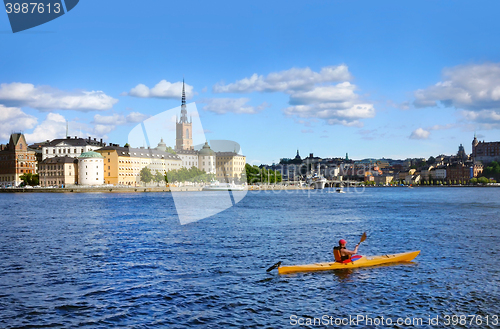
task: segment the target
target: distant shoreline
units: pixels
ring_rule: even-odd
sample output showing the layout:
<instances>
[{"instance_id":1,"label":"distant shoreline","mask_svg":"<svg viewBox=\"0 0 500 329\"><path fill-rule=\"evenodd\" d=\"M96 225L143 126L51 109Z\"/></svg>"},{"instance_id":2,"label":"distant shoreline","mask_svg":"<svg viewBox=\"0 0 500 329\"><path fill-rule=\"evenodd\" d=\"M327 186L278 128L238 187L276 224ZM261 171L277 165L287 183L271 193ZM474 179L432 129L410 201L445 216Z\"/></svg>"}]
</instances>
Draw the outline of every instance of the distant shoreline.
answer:
<instances>
[{"instance_id":1,"label":"distant shoreline","mask_svg":"<svg viewBox=\"0 0 500 329\"><path fill-rule=\"evenodd\" d=\"M4 188L0 189L0 193L133 193L156 192L201 192L203 187L198 186L194 187L168 187L164 186L156 187L143 187L78 187L56 188ZM313 188L303 187L292 185L287 186L281 185L268 185L266 186L249 186L247 191L267 191L271 190L275 191L284 190L297 190L301 191L314 190ZM423 188L446 187L500 187L500 183L499 185L488 185L484 186L478 185L454 185L432 186L368 186L359 185L354 188L358 189L369 188ZM344 187L344 189L348 191L349 189L354 187ZM329 189L338 189L333 187ZM318 192L322 190L319 188Z\"/></svg>"}]
</instances>

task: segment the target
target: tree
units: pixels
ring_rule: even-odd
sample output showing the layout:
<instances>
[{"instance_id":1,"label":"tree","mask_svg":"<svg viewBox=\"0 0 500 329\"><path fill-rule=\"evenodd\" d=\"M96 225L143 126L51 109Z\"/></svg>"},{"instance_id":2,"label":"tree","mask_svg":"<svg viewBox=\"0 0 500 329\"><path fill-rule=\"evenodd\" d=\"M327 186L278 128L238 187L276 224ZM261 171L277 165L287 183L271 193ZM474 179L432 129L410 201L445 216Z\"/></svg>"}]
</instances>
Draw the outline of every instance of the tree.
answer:
<instances>
[{"instance_id":1,"label":"tree","mask_svg":"<svg viewBox=\"0 0 500 329\"><path fill-rule=\"evenodd\" d=\"M164 175L159 171L157 171L153 178L153 181L157 182L157 183L159 187L159 182L163 181L164 179Z\"/></svg>"},{"instance_id":2,"label":"tree","mask_svg":"<svg viewBox=\"0 0 500 329\"><path fill-rule=\"evenodd\" d=\"M176 155L174 154L178 154L174 151L174 149L169 146L167 147L166 148L166 152Z\"/></svg>"},{"instance_id":3,"label":"tree","mask_svg":"<svg viewBox=\"0 0 500 329\"><path fill-rule=\"evenodd\" d=\"M25 185L35 186L39 185L39 174L36 174L34 175L30 173L27 173L22 175L21 174L20 179L25 183L22 185L27 186Z\"/></svg>"},{"instance_id":4,"label":"tree","mask_svg":"<svg viewBox=\"0 0 500 329\"><path fill-rule=\"evenodd\" d=\"M153 180L153 176L150 169L147 167L145 167L141 169L140 174L140 179L141 181L146 183L146 184L152 181Z\"/></svg>"},{"instance_id":5,"label":"tree","mask_svg":"<svg viewBox=\"0 0 500 329\"><path fill-rule=\"evenodd\" d=\"M434 164L435 162L436 164L436 159L432 156L431 155L427 161L427 164L430 165Z\"/></svg>"},{"instance_id":6,"label":"tree","mask_svg":"<svg viewBox=\"0 0 500 329\"><path fill-rule=\"evenodd\" d=\"M129 143L127 143L123 146L126 147L130 147Z\"/></svg>"},{"instance_id":7,"label":"tree","mask_svg":"<svg viewBox=\"0 0 500 329\"><path fill-rule=\"evenodd\" d=\"M486 184L490 183L490 180L486 177L479 177L477 180L478 183L482 184Z\"/></svg>"},{"instance_id":8,"label":"tree","mask_svg":"<svg viewBox=\"0 0 500 329\"><path fill-rule=\"evenodd\" d=\"M500 178L500 165L498 162L494 161L493 160L484 170L482 176L486 177L487 178L493 178L497 180L499 180Z\"/></svg>"}]
</instances>

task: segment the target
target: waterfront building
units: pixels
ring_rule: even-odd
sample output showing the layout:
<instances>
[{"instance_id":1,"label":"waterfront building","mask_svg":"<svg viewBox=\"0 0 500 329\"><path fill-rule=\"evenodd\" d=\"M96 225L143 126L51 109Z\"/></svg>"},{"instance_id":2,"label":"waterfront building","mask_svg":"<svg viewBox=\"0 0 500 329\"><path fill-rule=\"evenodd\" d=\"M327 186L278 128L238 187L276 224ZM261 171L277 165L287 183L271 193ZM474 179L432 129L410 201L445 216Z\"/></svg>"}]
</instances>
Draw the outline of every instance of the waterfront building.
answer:
<instances>
[{"instance_id":1,"label":"waterfront building","mask_svg":"<svg viewBox=\"0 0 500 329\"><path fill-rule=\"evenodd\" d=\"M482 173L483 169L483 165L480 163L462 163L458 162L460 163L455 163L450 165L446 167L446 174L447 180L453 181L452 183L461 181L460 182L463 184L467 183L471 178L478 177Z\"/></svg>"},{"instance_id":2,"label":"waterfront building","mask_svg":"<svg viewBox=\"0 0 500 329\"><path fill-rule=\"evenodd\" d=\"M102 185L104 182L104 160L102 155L98 153L93 151L81 153L78 159L78 181L79 185Z\"/></svg>"},{"instance_id":3,"label":"waterfront building","mask_svg":"<svg viewBox=\"0 0 500 329\"><path fill-rule=\"evenodd\" d=\"M437 167L432 169L430 172L430 178L434 179L435 180L444 180L448 177L446 175L447 171L447 167L443 165Z\"/></svg>"},{"instance_id":4,"label":"waterfront building","mask_svg":"<svg viewBox=\"0 0 500 329\"><path fill-rule=\"evenodd\" d=\"M230 183L239 181L245 172L246 157L235 152L216 152L216 179L221 182L225 182Z\"/></svg>"},{"instance_id":5,"label":"waterfront building","mask_svg":"<svg viewBox=\"0 0 500 329\"><path fill-rule=\"evenodd\" d=\"M56 157L48 158L39 163L39 178L40 186L44 187L51 186L66 187L72 185L78 184L78 159L71 157L65 156L63 157Z\"/></svg>"},{"instance_id":6,"label":"waterfront building","mask_svg":"<svg viewBox=\"0 0 500 329\"><path fill-rule=\"evenodd\" d=\"M159 172L164 175L168 170L179 170L182 166L182 161L177 155L164 151L163 144L161 140L157 148L139 148L121 147L116 144L111 144L95 151L103 156L104 162L104 179L106 184L131 186L135 186L141 184L140 177L140 172L144 167L148 167L153 175Z\"/></svg>"},{"instance_id":7,"label":"waterfront building","mask_svg":"<svg viewBox=\"0 0 500 329\"><path fill-rule=\"evenodd\" d=\"M182 163L182 167L190 168L194 166L194 167L199 168L199 160L198 151L194 150L182 150L177 149L176 152L178 157L181 159Z\"/></svg>"},{"instance_id":8,"label":"waterfront building","mask_svg":"<svg viewBox=\"0 0 500 329\"><path fill-rule=\"evenodd\" d=\"M209 144L208 146L208 142L205 142L205 143L201 150L199 151L198 156L198 167L199 169L204 171L208 174L216 174L216 165L215 167L216 157L215 152L211 150Z\"/></svg>"},{"instance_id":9,"label":"waterfront building","mask_svg":"<svg viewBox=\"0 0 500 329\"><path fill-rule=\"evenodd\" d=\"M390 175L380 175L378 176L374 176L374 181L376 185L386 185L393 181L394 180L394 176Z\"/></svg>"},{"instance_id":10,"label":"waterfront building","mask_svg":"<svg viewBox=\"0 0 500 329\"><path fill-rule=\"evenodd\" d=\"M500 161L500 142L485 142L484 140L481 142L477 140L476 136L475 134L472 143L472 156L475 161L480 161L485 164L487 164L493 161Z\"/></svg>"},{"instance_id":11,"label":"waterfront building","mask_svg":"<svg viewBox=\"0 0 500 329\"><path fill-rule=\"evenodd\" d=\"M48 158L55 157L62 157L66 156L70 157L75 158L79 157L82 153L96 150L106 145L101 138L98 142L96 138L92 140L90 136L88 139L78 138L76 135L73 139L69 136L63 139L55 139L51 141L47 140L45 143L40 143L34 144L42 148L42 161Z\"/></svg>"},{"instance_id":12,"label":"waterfront building","mask_svg":"<svg viewBox=\"0 0 500 329\"><path fill-rule=\"evenodd\" d=\"M10 137L8 145L0 145L0 186L17 186L22 182L20 178L21 175L30 173L34 174L38 173L36 167L37 165L35 152L28 147L24 135L21 133L13 133Z\"/></svg>"}]
</instances>

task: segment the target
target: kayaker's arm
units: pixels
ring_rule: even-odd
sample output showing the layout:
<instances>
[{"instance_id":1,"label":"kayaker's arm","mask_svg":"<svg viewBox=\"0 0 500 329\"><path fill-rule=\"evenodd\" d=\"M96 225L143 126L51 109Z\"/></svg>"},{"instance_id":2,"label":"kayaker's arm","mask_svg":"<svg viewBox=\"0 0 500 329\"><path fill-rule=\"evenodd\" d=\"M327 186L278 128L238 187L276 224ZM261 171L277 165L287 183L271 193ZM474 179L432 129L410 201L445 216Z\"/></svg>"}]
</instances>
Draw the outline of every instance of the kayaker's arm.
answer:
<instances>
[{"instance_id":1,"label":"kayaker's arm","mask_svg":"<svg viewBox=\"0 0 500 329\"><path fill-rule=\"evenodd\" d=\"M360 244L356 245L354 250L353 251L345 249L341 249L343 250L341 251L343 255L353 255L357 254L359 245Z\"/></svg>"}]
</instances>

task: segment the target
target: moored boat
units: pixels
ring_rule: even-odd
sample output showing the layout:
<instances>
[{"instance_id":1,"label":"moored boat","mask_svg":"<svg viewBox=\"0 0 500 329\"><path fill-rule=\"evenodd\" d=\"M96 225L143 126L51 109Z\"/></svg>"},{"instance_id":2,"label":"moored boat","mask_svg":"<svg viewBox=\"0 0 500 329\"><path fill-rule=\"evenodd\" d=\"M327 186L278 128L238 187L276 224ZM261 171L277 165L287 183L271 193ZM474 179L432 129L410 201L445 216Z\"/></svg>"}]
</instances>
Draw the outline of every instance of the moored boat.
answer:
<instances>
[{"instance_id":1,"label":"moored boat","mask_svg":"<svg viewBox=\"0 0 500 329\"><path fill-rule=\"evenodd\" d=\"M204 191L242 191L246 190L246 186L227 183L223 183L217 184L212 183L212 184L206 186L201 189Z\"/></svg>"},{"instance_id":2,"label":"moored boat","mask_svg":"<svg viewBox=\"0 0 500 329\"><path fill-rule=\"evenodd\" d=\"M420 251L414 251L402 253L374 256L362 256L351 262L347 263L331 262L319 263L303 265L281 266L278 267L278 274L284 274L302 272L308 272L321 271L334 270L349 269L361 267L366 267L379 265L393 263L410 262L421 252Z\"/></svg>"}]
</instances>

